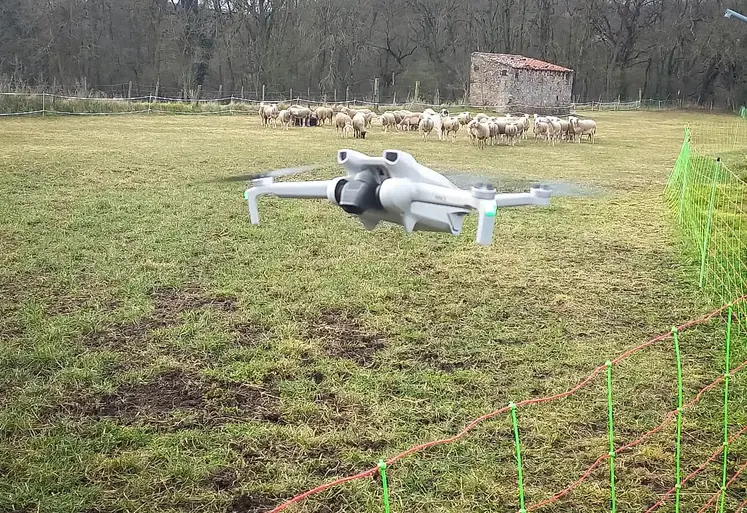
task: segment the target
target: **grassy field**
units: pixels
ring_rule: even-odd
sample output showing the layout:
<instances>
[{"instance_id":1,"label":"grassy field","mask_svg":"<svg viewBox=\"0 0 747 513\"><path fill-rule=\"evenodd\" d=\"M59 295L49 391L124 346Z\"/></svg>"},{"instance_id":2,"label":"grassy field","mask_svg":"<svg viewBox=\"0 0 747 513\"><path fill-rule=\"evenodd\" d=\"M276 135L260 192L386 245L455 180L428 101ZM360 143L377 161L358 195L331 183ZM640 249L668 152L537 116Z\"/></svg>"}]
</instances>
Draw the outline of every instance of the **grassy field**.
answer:
<instances>
[{"instance_id":1,"label":"grassy field","mask_svg":"<svg viewBox=\"0 0 747 513\"><path fill-rule=\"evenodd\" d=\"M0 119L0 512L259 512L324 481L361 470L412 445L453 434L473 418L514 401L564 391L612 356L709 310L697 287L697 262L682 252L661 193L679 149L686 121L717 122L717 115L662 113L598 113L597 145L522 143L478 151L461 132L457 143L419 142L417 134L371 132L366 140L338 140L331 128L262 130L256 117L176 117L36 118ZM498 177L567 180L596 190L595 196L559 198L549 207L499 211L493 246L474 245L475 218L467 219L463 235L407 233L390 225L368 233L341 210L321 201L261 199L261 226L250 226L241 184L209 183L209 178L309 163L329 163L314 176L333 177L335 152L343 146L378 155L386 148L401 148L432 167ZM409 457L389 470L393 512L518 511L510 418L502 416L484 424L462 441ZM605 381L600 377L566 400L518 410L529 505L560 491L607 449ZM674 357L669 339L614 367L616 443L625 444L656 425L676 406ZM616 460L618 511L643 511L674 484L673 424ZM715 321L682 335L686 400L722 373L723 321ZM720 445L720 387L684 414L683 472L691 472ZM369 478L326 491L291 511L340 512L381 511L380 488ZM600 512L608 508L608 475L604 464L576 492L542 511ZM721 469L716 461L683 489L683 509L696 510L718 487ZM739 373L731 382L731 431L747 423L745 377ZM747 442L742 438L730 447L729 473L747 460ZM730 486L726 505L733 509L747 494L747 475ZM733 365L747 357L742 341L734 346Z\"/></svg>"}]
</instances>

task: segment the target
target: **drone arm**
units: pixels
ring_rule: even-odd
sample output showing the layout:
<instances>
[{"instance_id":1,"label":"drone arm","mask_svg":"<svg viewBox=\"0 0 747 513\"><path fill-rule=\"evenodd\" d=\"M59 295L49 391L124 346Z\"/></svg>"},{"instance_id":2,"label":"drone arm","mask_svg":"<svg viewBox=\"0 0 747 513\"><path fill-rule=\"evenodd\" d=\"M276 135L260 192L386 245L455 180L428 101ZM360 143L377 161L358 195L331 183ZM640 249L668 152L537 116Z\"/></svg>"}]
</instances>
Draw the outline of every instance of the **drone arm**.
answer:
<instances>
[{"instance_id":1,"label":"drone arm","mask_svg":"<svg viewBox=\"0 0 747 513\"><path fill-rule=\"evenodd\" d=\"M538 188L532 188L529 193L508 193L496 194L495 199L495 203L497 208L506 207L535 205L548 206L550 203L550 193L546 190Z\"/></svg>"},{"instance_id":2,"label":"drone arm","mask_svg":"<svg viewBox=\"0 0 747 513\"><path fill-rule=\"evenodd\" d=\"M264 195L273 195L279 197L308 198L328 198L327 193L328 186L334 181L331 180L327 181L287 182L275 183L271 183L250 188L245 191L244 197L248 203L249 212L252 224L259 224L259 216L257 204L257 197Z\"/></svg>"},{"instance_id":3,"label":"drone arm","mask_svg":"<svg viewBox=\"0 0 747 513\"><path fill-rule=\"evenodd\" d=\"M725 15L725 17L729 18L734 17L741 20L742 21L747 22L747 16L745 16L733 10L729 9L727 9Z\"/></svg>"}]
</instances>

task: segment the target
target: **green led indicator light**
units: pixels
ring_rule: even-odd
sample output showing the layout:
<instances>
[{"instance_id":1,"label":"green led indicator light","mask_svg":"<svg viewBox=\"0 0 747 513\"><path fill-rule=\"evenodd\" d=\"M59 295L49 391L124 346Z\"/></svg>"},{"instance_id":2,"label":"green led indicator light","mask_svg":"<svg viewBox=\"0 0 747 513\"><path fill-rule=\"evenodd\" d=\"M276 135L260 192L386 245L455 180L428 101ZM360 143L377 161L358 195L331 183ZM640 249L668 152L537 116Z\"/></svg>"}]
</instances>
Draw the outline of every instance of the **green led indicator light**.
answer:
<instances>
[{"instance_id":1,"label":"green led indicator light","mask_svg":"<svg viewBox=\"0 0 747 513\"><path fill-rule=\"evenodd\" d=\"M496 211L497 209L495 207L491 210L486 210L485 215L488 217L493 217L496 215Z\"/></svg>"}]
</instances>

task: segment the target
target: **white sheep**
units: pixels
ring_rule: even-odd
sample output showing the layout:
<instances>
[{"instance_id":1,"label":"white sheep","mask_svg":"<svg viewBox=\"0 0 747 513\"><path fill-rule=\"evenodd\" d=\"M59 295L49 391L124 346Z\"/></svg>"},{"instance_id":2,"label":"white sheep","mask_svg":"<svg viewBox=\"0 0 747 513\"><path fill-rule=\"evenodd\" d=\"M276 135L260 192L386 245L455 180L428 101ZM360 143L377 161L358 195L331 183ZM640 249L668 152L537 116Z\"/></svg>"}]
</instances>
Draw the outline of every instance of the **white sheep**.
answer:
<instances>
[{"instance_id":1,"label":"white sheep","mask_svg":"<svg viewBox=\"0 0 747 513\"><path fill-rule=\"evenodd\" d=\"M517 138L519 134L519 128L517 124L513 123L509 123L505 128L505 134L507 139L507 143L511 145L511 146L515 146Z\"/></svg>"},{"instance_id":2,"label":"white sheep","mask_svg":"<svg viewBox=\"0 0 747 513\"><path fill-rule=\"evenodd\" d=\"M595 135L597 126L595 121L591 119L583 119L573 118L570 124L574 136L580 144L583 135L588 135L590 143L594 144Z\"/></svg>"},{"instance_id":3,"label":"white sheep","mask_svg":"<svg viewBox=\"0 0 747 513\"><path fill-rule=\"evenodd\" d=\"M343 112L339 112L335 117L334 124L335 124L336 132L339 137L347 137L349 129L353 128L352 127L352 119L348 115Z\"/></svg>"},{"instance_id":4,"label":"white sheep","mask_svg":"<svg viewBox=\"0 0 747 513\"><path fill-rule=\"evenodd\" d=\"M292 105L289 109L294 124L298 124L304 126L308 126L308 122L311 116L312 112L308 107L304 107L299 105Z\"/></svg>"},{"instance_id":5,"label":"white sheep","mask_svg":"<svg viewBox=\"0 0 747 513\"><path fill-rule=\"evenodd\" d=\"M553 145L561 138L562 127L560 122L561 121L553 118L548 118L548 123L549 128L548 135L548 142Z\"/></svg>"},{"instance_id":6,"label":"white sheep","mask_svg":"<svg viewBox=\"0 0 747 513\"><path fill-rule=\"evenodd\" d=\"M490 129L487 124L483 123L474 120L468 125L471 138L472 139L477 141L478 148L483 149L485 148L486 142L490 135Z\"/></svg>"},{"instance_id":7,"label":"white sheep","mask_svg":"<svg viewBox=\"0 0 747 513\"><path fill-rule=\"evenodd\" d=\"M535 119L534 126L533 130L535 135L535 139L541 137L547 139L550 131L550 127L548 123L544 121L539 121Z\"/></svg>"},{"instance_id":8,"label":"white sheep","mask_svg":"<svg viewBox=\"0 0 747 513\"><path fill-rule=\"evenodd\" d=\"M315 113L317 117L319 125L322 126L326 120L329 120L331 126L333 120L334 112L333 108L322 106L316 109Z\"/></svg>"},{"instance_id":9,"label":"white sheep","mask_svg":"<svg viewBox=\"0 0 747 513\"><path fill-rule=\"evenodd\" d=\"M400 130L413 130L417 128L423 115L419 113L412 113L402 118L400 125Z\"/></svg>"},{"instance_id":10,"label":"white sheep","mask_svg":"<svg viewBox=\"0 0 747 513\"><path fill-rule=\"evenodd\" d=\"M408 116L408 115L412 114L410 111L406 110L396 110L391 113L395 116L396 124L398 127L400 125L404 117Z\"/></svg>"},{"instance_id":11,"label":"white sheep","mask_svg":"<svg viewBox=\"0 0 747 513\"><path fill-rule=\"evenodd\" d=\"M456 139L457 133L462 125L458 117L448 117L443 120L443 129L447 138L450 133L452 136L452 144Z\"/></svg>"},{"instance_id":12,"label":"white sheep","mask_svg":"<svg viewBox=\"0 0 747 513\"><path fill-rule=\"evenodd\" d=\"M354 132L354 138L365 138L366 134L366 119L364 113L358 112L352 119L352 125Z\"/></svg>"},{"instance_id":13,"label":"white sheep","mask_svg":"<svg viewBox=\"0 0 747 513\"><path fill-rule=\"evenodd\" d=\"M364 115L365 122L367 127L370 127L374 116L374 112L368 109L361 109L363 110L358 111Z\"/></svg>"},{"instance_id":14,"label":"white sheep","mask_svg":"<svg viewBox=\"0 0 747 513\"><path fill-rule=\"evenodd\" d=\"M384 112L379 118L384 132L388 132L389 127L396 127L396 120L395 115L391 112Z\"/></svg>"},{"instance_id":15,"label":"white sheep","mask_svg":"<svg viewBox=\"0 0 747 513\"><path fill-rule=\"evenodd\" d=\"M530 126L530 118L529 114L524 114L522 118L522 122L523 128L522 132L523 132L522 138L526 139Z\"/></svg>"},{"instance_id":16,"label":"white sheep","mask_svg":"<svg viewBox=\"0 0 747 513\"><path fill-rule=\"evenodd\" d=\"M268 127L271 121L275 126L277 121L275 121L278 116L278 110L276 105L269 105L261 107L260 113L263 126Z\"/></svg>"},{"instance_id":17,"label":"white sheep","mask_svg":"<svg viewBox=\"0 0 747 513\"><path fill-rule=\"evenodd\" d=\"M431 120L433 124L433 129L436 133L440 141L444 139L443 132L443 119L440 114L436 114L428 116Z\"/></svg>"},{"instance_id":18,"label":"white sheep","mask_svg":"<svg viewBox=\"0 0 747 513\"><path fill-rule=\"evenodd\" d=\"M433 117L425 115L421 118L418 125L418 130L420 131L423 141L427 140L428 136L433 129L434 125Z\"/></svg>"},{"instance_id":19,"label":"white sheep","mask_svg":"<svg viewBox=\"0 0 747 513\"><path fill-rule=\"evenodd\" d=\"M462 111L464 112L459 113L457 117L460 123L460 125L466 125L472 121L472 117L470 113L466 111Z\"/></svg>"},{"instance_id":20,"label":"white sheep","mask_svg":"<svg viewBox=\"0 0 747 513\"><path fill-rule=\"evenodd\" d=\"M287 131L291 122L291 116L289 110L285 109L283 109L278 113L278 117L277 118L281 125L281 127L284 127Z\"/></svg>"}]
</instances>

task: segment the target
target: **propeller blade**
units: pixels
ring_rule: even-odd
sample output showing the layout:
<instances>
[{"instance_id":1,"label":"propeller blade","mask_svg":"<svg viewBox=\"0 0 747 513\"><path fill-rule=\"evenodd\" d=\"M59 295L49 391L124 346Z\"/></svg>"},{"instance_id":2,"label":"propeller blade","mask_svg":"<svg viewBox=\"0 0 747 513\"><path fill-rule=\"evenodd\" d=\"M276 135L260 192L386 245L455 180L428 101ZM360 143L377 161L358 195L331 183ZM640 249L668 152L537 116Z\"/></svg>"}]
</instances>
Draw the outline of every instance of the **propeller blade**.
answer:
<instances>
[{"instance_id":1,"label":"propeller blade","mask_svg":"<svg viewBox=\"0 0 747 513\"><path fill-rule=\"evenodd\" d=\"M250 181L255 179L271 177L274 178L294 175L315 170L324 166L318 165L307 165L298 167L278 169L255 174L236 175L227 177L219 178L211 181L224 182L241 182Z\"/></svg>"},{"instance_id":2,"label":"propeller blade","mask_svg":"<svg viewBox=\"0 0 747 513\"><path fill-rule=\"evenodd\" d=\"M452 173L447 172L443 175L459 187L465 189L484 183L490 183L494 185L499 192L524 192L533 186L537 186L541 185L545 188L550 190L552 195L558 197L583 197L598 196L602 193L599 188L587 184L570 182L558 180L534 179L536 180L503 178L499 176L488 176L471 173L456 172Z\"/></svg>"},{"instance_id":3,"label":"propeller blade","mask_svg":"<svg viewBox=\"0 0 747 513\"><path fill-rule=\"evenodd\" d=\"M535 185L540 184L545 188L550 190L552 195L558 197L595 197L601 195L601 190L597 187L590 185L581 183L558 180L509 180L501 183L513 188L524 190Z\"/></svg>"}]
</instances>

